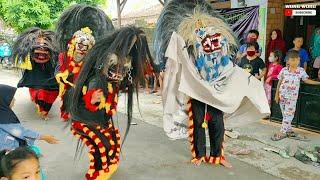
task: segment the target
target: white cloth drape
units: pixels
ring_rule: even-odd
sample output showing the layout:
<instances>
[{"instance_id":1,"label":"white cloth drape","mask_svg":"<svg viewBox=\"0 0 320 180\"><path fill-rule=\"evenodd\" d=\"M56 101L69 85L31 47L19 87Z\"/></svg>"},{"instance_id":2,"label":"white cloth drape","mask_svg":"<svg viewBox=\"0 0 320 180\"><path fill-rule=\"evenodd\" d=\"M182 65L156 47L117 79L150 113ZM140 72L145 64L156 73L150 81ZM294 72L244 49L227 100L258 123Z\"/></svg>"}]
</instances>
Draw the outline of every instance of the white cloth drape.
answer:
<instances>
[{"instance_id":1,"label":"white cloth drape","mask_svg":"<svg viewBox=\"0 0 320 180\"><path fill-rule=\"evenodd\" d=\"M243 70L237 66L235 66L230 62L224 69L217 79L210 83L202 79L201 78L192 60L189 56L183 39L181 36L174 32L167 48L166 55L167 59L166 69L163 86L164 124L165 131L171 128L172 122L175 120L166 117L175 113L182 109L177 100L180 96L180 100L186 99L183 95L191 97L216 108L224 112L226 120L236 120L240 123L244 123L250 121L258 120L270 114L270 110L266 96L264 91L263 84L253 76Z\"/></svg>"}]
</instances>

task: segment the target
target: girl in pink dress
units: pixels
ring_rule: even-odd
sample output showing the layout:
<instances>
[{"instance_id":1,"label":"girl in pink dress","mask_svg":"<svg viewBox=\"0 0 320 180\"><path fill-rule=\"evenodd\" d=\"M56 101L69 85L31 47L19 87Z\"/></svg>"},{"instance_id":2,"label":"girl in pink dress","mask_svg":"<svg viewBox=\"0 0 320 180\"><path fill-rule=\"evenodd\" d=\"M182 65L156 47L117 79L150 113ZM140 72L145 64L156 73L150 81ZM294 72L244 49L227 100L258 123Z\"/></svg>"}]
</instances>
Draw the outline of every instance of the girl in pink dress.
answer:
<instances>
[{"instance_id":1,"label":"girl in pink dress","mask_svg":"<svg viewBox=\"0 0 320 180\"><path fill-rule=\"evenodd\" d=\"M268 59L270 63L268 67L268 71L265 82L264 86L266 94L269 104L270 106L271 104L271 95L272 81L273 79L277 79L277 77L280 72L282 68L282 66L280 63L282 55L282 52L279 50L275 50L271 51Z\"/></svg>"}]
</instances>

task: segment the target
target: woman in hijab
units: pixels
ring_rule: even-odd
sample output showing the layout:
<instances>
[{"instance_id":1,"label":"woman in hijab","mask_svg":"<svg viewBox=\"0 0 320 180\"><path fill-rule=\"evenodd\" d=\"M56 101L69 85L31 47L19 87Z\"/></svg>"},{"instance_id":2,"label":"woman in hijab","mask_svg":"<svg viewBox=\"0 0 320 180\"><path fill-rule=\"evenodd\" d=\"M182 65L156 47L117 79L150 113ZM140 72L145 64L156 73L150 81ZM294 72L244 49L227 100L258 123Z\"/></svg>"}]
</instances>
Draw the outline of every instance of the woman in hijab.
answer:
<instances>
[{"instance_id":1,"label":"woman in hijab","mask_svg":"<svg viewBox=\"0 0 320 180\"><path fill-rule=\"evenodd\" d=\"M277 29L273 29L271 33L269 43L268 41L267 52L266 57L269 57L271 52L275 50L280 50L284 56L285 53L286 55L286 48L285 41L283 39L282 35L281 30ZM266 61L266 67L268 67L269 63L269 61Z\"/></svg>"},{"instance_id":2,"label":"woman in hijab","mask_svg":"<svg viewBox=\"0 0 320 180\"><path fill-rule=\"evenodd\" d=\"M48 135L41 135L34 131L27 129L21 125L20 121L12 110L15 100L14 96L16 91L16 88L6 85L0 84L0 150L12 150L20 146L29 146L33 145L35 140L43 140L50 144L54 144L58 143L54 136Z\"/></svg>"},{"instance_id":3,"label":"woman in hijab","mask_svg":"<svg viewBox=\"0 0 320 180\"><path fill-rule=\"evenodd\" d=\"M320 26L319 25L314 31L310 39L310 50L313 61L314 59L313 66L313 75L312 73L313 78L317 78L319 73L318 72L320 68Z\"/></svg>"}]
</instances>

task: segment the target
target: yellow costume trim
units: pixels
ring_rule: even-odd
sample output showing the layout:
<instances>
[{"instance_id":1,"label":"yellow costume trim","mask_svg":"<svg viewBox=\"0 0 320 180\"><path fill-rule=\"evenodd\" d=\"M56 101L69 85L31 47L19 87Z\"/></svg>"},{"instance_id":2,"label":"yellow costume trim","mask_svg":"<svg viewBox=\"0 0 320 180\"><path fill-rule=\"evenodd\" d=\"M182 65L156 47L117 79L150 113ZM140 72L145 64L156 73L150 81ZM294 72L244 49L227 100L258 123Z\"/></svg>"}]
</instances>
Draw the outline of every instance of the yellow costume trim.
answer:
<instances>
[{"instance_id":1,"label":"yellow costume trim","mask_svg":"<svg viewBox=\"0 0 320 180\"><path fill-rule=\"evenodd\" d=\"M207 129L208 127L208 126L205 120L204 121L202 124L202 128Z\"/></svg>"},{"instance_id":2,"label":"yellow costume trim","mask_svg":"<svg viewBox=\"0 0 320 180\"><path fill-rule=\"evenodd\" d=\"M111 164L113 165L109 165L109 172L104 172L104 170L100 170L99 173L99 175L96 180L106 180L110 179L111 175L117 170L118 166L118 164Z\"/></svg>"},{"instance_id":3,"label":"yellow costume trim","mask_svg":"<svg viewBox=\"0 0 320 180\"><path fill-rule=\"evenodd\" d=\"M111 83L108 83L108 91L109 93L113 93L113 88Z\"/></svg>"},{"instance_id":4,"label":"yellow costume trim","mask_svg":"<svg viewBox=\"0 0 320 180\"><path fill-rule=\"evenodd\" d=\"M88 89L87 86L83 86L82 91L83 95L85 95L86 94Z\"/></svg>"},{"instance_id":5,"label":"yellow costume trim","mask_svg":"<svg viewBox=\"0 0 320 180\"><path fill-rule=\"evenodd\" d=\"M33 68L32 69L32 64L30 58L30 53L28 53L28 54L25 58L23 62L24 63L22 63L17 67L19 68L27 70L32 70ZM18 57L16 57L16 63L18 61Z\"/></svg>"},{"instance_id":6,"label":"yellow costume trim","mask_svg":"<svg viewBox=\"0 0 320 180\"><path fill-rule=\"evenodd\" d=\"M59 85L59 97L62 97L64 94L66 90L65 87L66 84L68 84L72 87L74 87L74 84L73 84L67 80L67 79L69 75L69 71L67 70L66 70L62 73L55 74L57 75L55 77Z\"/></svg>"},{"instance_id":7,"label":"yellow costume trim","mask_svg":"<svg viewBox=\"0 0 320 180\"><path fill-rule=\"evenodd\" d=\"M84 27L86 28L81 28L81 31L88 34L92 34L92 32L90 28L88 27Z\"/></svg>"},{"instance_id":8,"label":"yellow costume trim","mask_svg":"<svg viewBox=\"0 0 320 180\"><path fill-rule=\"evenodd\" d=\"M100 110L104 108L105 108L106 104L106 98L103 96L102 95L100 103L98 107L99 111Z\"/></svg>"}]
</instances>

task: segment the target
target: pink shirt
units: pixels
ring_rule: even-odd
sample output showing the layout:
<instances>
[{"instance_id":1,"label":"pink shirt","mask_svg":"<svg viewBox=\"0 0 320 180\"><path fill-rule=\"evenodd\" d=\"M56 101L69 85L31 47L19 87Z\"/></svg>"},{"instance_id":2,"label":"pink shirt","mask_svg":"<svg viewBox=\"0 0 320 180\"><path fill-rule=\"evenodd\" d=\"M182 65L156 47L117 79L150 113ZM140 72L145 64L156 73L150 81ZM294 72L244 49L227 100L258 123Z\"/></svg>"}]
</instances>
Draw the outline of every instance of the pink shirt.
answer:
<instances>
[{"instance_id":1,"label":"pink shirt","mask_svg":"<svg viewBox=\"0 0 320 180\"><path fill-rule=\"evenodd\" d=\"M270 63L268 67L268 71L267 78L271 77L271 79L277 79L278 74L279 74L282 69L282 65L280 64L276 64ZM272 81L271 80L269 84L271 85Z\"/></svg>"}]
</instances>

